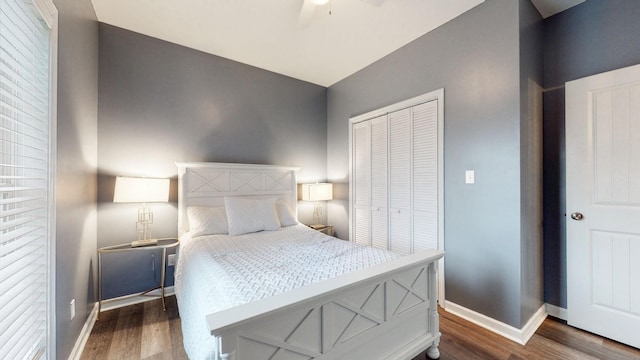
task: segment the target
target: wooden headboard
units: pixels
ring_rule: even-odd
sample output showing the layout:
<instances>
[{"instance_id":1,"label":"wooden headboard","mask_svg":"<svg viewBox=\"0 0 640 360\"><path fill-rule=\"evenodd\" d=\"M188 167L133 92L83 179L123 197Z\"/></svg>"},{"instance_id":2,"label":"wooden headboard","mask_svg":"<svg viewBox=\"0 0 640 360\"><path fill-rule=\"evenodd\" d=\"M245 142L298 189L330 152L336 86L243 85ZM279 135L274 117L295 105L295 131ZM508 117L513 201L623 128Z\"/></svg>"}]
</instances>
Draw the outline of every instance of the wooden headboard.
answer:
<instances>
[{"instance_id":1,"label":"wooden headboard","mask_svg":"<svg viewBox=\"0 0 640 360\"><path fill-rule=\"evenodd\" d=\"M297 191L296 172L300 169L296 167L265 165L226 163L191 162L180 162L175 164L178 168L178 235L180 236L189 230L186 206L224 206L224 196L231 196L258 197L256 198L273 197L286 201L297 215Z\"/></svg>"}]
</instances>

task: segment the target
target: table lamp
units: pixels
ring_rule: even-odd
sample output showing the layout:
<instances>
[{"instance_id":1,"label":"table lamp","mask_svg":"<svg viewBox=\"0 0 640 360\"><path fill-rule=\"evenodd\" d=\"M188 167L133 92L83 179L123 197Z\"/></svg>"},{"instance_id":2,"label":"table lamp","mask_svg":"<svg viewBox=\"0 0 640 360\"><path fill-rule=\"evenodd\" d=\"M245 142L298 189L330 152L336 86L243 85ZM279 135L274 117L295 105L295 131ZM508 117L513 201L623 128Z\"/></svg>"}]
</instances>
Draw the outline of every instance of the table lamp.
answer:
<instances>
[{"instance_id":1,"label":"table lamp","mask_svg":"<svg viewBox=\"0 0 640 360\"><path fill-rule=\"evenodd\" d=\"M319 225L320 217L322 212L322 208L318 201L325 201L332 200L333 187L331 183L316 183L312 184L302 184L302 200L307 201L315 201L313 216L316 223L315 225Z\"/></svg>"},{"instance_id":2,"label":"table lamp","mask_svg":"<svg viewBox=\"0 0 640 360\"><path fill-rule=\"evenodd\" d=\"M114 203L142 203L142 207L138 208L138 220L136 224L136 228L139 240L132 242L132 246L141 246L157 244L157 239L150 239L150 226L153 222L153 214L151 210L146 204L152 202L168 202L169 192L169 179L131 177L117 176L114 193Z\"/></svg>"}]
</instances>

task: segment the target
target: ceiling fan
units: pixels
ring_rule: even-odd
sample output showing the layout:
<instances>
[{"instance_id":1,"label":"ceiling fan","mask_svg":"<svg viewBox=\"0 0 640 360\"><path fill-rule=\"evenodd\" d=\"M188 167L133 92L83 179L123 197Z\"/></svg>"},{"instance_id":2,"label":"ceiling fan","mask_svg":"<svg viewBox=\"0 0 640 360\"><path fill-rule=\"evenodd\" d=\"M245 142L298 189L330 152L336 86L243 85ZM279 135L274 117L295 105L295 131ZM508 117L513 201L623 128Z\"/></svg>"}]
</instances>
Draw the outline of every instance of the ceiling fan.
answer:
<instances>
[{"instance_id":1,"label":"ceiling fan","mask_svg":"<svg viewBox=\"0 0 640 360\"><path fill-rule=\"evenodd\" d=\"M302 6L299 14L298 21L298 26L305 26L309 24L317 8L327 6L328 4L328 13L331 14L331 0L303 0ZM380 6L385 0L360 0L375 6ZM352 0L345 0L350 1Z\"/></svg>"}]
</instances>

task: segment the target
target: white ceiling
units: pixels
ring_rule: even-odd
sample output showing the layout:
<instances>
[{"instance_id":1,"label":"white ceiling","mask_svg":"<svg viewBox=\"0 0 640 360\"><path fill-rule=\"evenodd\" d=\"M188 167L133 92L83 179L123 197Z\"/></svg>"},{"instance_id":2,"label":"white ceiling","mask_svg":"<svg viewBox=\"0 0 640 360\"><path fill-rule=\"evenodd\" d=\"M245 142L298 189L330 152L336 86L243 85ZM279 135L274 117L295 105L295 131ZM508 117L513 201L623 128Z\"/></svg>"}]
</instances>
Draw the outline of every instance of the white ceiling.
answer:
<instances>
[{"instance_id":1,"label":"white ceiling","mask_svg":"<svg viewBox=\"0 0 640 360\"><path fill-rule=\"evenodd\" d=\"M99 21L153 37L324 86L329 86L343 79L483 2L482 0L331 0L329 5L319 6L299 19L304 0L92 0ZM533 0L536 6L543 6L547 14L550 5L572 6L585 0Z\"/></svg>"}]
</instances>

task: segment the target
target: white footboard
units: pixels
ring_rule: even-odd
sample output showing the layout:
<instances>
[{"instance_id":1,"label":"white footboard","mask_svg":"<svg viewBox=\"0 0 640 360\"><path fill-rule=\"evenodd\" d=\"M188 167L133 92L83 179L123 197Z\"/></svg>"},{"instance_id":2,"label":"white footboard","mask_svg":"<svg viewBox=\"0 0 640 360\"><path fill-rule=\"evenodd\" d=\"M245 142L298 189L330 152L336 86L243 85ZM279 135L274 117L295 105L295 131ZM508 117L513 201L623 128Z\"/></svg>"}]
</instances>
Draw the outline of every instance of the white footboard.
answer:
<instances>
[{"instance_id":1,"label":"white footboard","mask_svg":"<svg viewBox=\"0 0 640 360\"><path fill-rule=\"evenodd\" d=\"M294 359L410 359L427 349L430 357L437 358L440 335L437 307L436 272L437 261L445 253L435 250L429 250L290 291L279 295L209 315L207 321L211 334L217 337L219 353L216 358L234 360Z\"/></svg>"}]
</instances>

